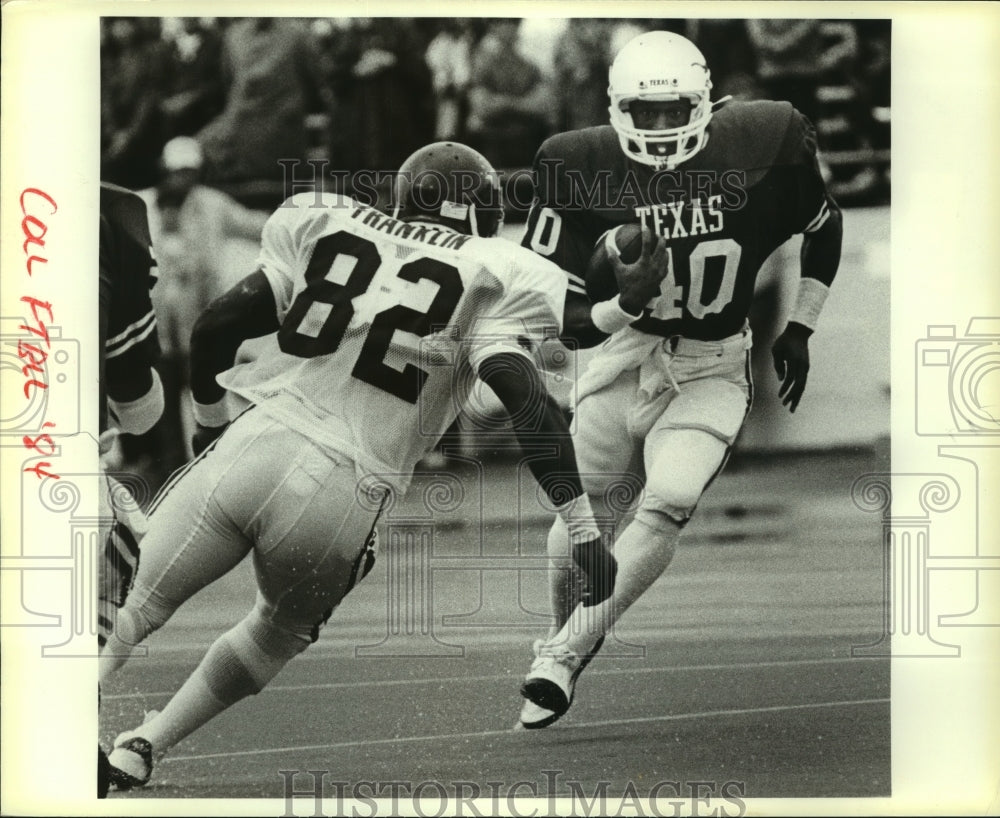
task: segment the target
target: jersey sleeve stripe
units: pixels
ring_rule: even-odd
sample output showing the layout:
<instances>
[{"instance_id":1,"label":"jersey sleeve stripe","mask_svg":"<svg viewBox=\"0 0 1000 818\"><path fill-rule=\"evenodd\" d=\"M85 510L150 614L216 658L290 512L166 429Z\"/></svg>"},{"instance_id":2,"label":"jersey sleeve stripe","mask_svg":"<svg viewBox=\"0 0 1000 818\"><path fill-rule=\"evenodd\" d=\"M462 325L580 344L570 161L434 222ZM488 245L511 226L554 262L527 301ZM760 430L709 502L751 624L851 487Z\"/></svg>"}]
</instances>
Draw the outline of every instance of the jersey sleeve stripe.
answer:
<instances>
[{"instance_id":1,"label":"jersey sleeve stripe","mask_svg":"<svg viewBox=\"0 0 1000 818\"><path fill-rule=\"evenodd\" d=\"M157 327L155 316L151 311L142 321L132 325L130 329L114 338L107 341L105 355L106 359L117 357L123 354L146 339Z\"/></svg>"},{"instance_id":2,"label":"jersey sleeve stripe","mask_svg":"<svg viewBox=\"0 0 1000 818\"><path fill-rule=\"evenodd\" d=\"M826 201L824 201L819 211L812 221L804 228L803 232L809 233L814 232L822 227L830 215L830 212Z\"/></svg>"},{"instance_id":3,"label":"jersey sleeve stripe","mask_svg":"<svg viewBox=\"0 0 1000 818\"><path fill-rule=\"evenodd\" d=\"M585 282L584 278L574 273L567 272L568 281L567 286L568 291L585 294Z\"/></svg>"},{"instance_id":4,"label":"jersey sleeve stripe","mask_svg":"<svg viewBox=\"0 0 1000 818\"><path fill-rule=\"evenodd\" d=\"M155 314L152 309L148 311L139 319L126 326L123 331L112 337L106 339L106 346L109 348L121 343L136 333L144 330L148 323L155 320Z\"/></svg>"}]
</instances>

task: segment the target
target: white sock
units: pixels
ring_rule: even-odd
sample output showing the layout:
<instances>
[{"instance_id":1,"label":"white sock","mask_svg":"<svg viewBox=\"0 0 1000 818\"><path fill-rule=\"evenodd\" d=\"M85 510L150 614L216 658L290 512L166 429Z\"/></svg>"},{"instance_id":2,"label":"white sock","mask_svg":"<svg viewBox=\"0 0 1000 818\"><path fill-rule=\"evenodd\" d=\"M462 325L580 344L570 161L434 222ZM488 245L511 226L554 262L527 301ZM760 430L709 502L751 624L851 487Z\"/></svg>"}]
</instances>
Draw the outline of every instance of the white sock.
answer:
<instances>
[{"instance_id":1,"label":"white sock","mask_svg":"<svg viewBox=\"0 0 1000 818\"><path fill-rule=\"evenodd\" d=\"M207 682L206 676L199 667L182 686L162 711L136 731L142 737L150 741L157 757L161 756L177 743L229 707L231 703L224 702L216 698Z\"/></svg>"},{"instance_id":2,"label":"white sock","mask_svg":"<svg viewBox=\"0 0 1000 818\"><path fill-rule=\"evenodd\" d=\"M650 525L650 516L640 512L624 531L615 546L615 555L618 562L618 571L614 596L596 606L588 607L578 605L556 637L549 642L553 645L565 645L572 654L585 655L591 652L599 639L606 634L621 616L652 584L669 567L681 529L675 523L659 524L659 519Z\"/></svg>"},{"instance_id":3,"label":"white sock","mask_svg":"<svg viewBox=\"0 0 1000 818\"><path fill-rule=\"evenodd\" d=\"M233 704L260 691L293 657L306 648L309 642L296 634L279 628L263 618L256 608L249 616L214 642L200 664L161 712L137 733L150 741L158 756Z\"/></svg>"}]
</instances>

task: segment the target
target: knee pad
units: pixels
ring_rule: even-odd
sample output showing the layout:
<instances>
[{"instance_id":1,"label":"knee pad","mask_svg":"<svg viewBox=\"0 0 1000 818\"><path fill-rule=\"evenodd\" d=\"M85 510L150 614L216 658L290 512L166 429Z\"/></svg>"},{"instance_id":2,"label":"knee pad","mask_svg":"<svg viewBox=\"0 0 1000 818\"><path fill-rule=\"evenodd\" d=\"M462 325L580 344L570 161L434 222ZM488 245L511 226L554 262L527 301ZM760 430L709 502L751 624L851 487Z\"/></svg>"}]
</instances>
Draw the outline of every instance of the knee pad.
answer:
<instances>
[{"instance_id":1,"label":"knee pad","mask_svg":"<svg viewBox=\"0 0 1000 818\"><path fill-rule=\"evenodd\" d=\"M704 488L699 485L683 485L679 482L671 483L659 480L649 485L637 515L643 512L647 512L652 515L664 515L678 525L683 527L689 521L701 497Z\"/></svg>"},{"instance_id":2,"label":"knee pad","mask_svg":"<svg viewBox=\"0 0 1000 818\"><path fill-rule=\"evenodd\" d=\"M640 508L635 515L634 522L640 524L648 531L650 538L660 540L672 542L686 521L681 522L674 518L670 513L660 509L646 508Z\"/></svg>"}]
</instances>

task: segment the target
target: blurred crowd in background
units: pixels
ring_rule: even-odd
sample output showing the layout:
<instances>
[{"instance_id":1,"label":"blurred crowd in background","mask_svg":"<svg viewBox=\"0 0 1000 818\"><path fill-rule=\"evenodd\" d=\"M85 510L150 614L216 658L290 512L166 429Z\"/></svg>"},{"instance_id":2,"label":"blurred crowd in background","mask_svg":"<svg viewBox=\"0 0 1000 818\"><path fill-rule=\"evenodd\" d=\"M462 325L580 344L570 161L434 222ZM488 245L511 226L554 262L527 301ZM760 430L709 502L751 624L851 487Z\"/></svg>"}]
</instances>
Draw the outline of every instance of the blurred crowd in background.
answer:
<instances>
[{"instance_id":1,"label":"blurred crowd in background","mask_svg":"<svg viewBox=\"0 0 1000 818\"><path fill-rule=\"evenodd\" d=\"M394 171L413 150L433 140L456 139L476 147L499 169L510 172L528 168L540 143L551 133L608 123L608 68L618 48L641 31L670 30L688 37L702 49L712 73L713 97L788 99L815 123L831 189L842 206L887 204L889 192L890 96L890 21L596 19L440 18L203 18L105 17L101 29L101 179L139 192L146 202L160 277L153 294L163 358L159 367L166 391L166 414L145 440L125 441L134 464L156 486L190 457L189 342L192 324L204 307L251 269L264 220L288 193L282 161L322 160L341 173L350 194L350 173L365 169ZM508 223L525 216L524 206L508 213ZM338 190L335 179L325 178L324 189Z\"/></svg>"},{"instance_id":2,"label":"blurred crowd in background","mask_svg":"<svg viewBox=\"0 0 1000 818\"><path fill-rule=\"evenodd\" d=\"M191 136L199 142L203 156L202 181L229 191L246 204L267 209L281 202L279 159L328 159L332 167L349 172L364 169L394 170L413 149L436 139L458 139L479 148L498 169L529 167L537 146L551 132L607 123L607 71L614 54L627 39L644 30L671 30L691 38L705 53L714 82L714 97L787 99L813 120L829 159L834 194L851 201L875 202L887 196L890 93L890 21L597 19L439 18L108 18L102 24L102 178L136 190L156 184L161 175L161 149L175 136Z\"/></svg>"}]
</instances>

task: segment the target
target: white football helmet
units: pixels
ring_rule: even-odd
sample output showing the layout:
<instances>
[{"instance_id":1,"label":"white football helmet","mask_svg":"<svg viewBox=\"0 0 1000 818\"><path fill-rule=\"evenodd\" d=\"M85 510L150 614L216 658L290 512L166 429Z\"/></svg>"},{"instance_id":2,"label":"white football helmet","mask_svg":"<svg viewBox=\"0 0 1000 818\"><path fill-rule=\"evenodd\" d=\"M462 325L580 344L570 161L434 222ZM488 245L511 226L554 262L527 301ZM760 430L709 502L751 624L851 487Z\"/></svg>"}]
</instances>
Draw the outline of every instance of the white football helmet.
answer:
<instances>
[{"instance_id":1,"label":"white football helmet","mask_svg":"<svg viewBox=\"0 0 1000 818\"><path fill-rule=\"evenodd\" d=\"M689 159L704 147L707 141L707 128L712 115L712 105L708 97L712 84L704 56L694 44L680 35L663 31L642 33L628 42L616 55L609 72L610 121L618 135L623 151L633 160L658 169L670 169ZM629 107L632 101L673 101L684 98L692 102L691 116L687 125L661 130L643 130L635 127Z\"/></svg>"}]
</instances>

